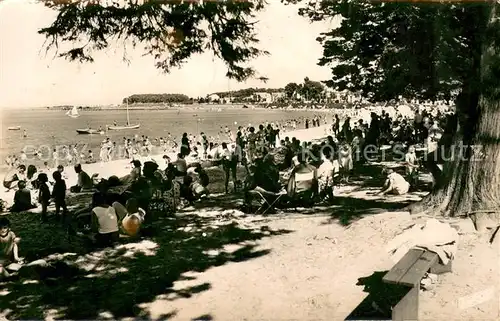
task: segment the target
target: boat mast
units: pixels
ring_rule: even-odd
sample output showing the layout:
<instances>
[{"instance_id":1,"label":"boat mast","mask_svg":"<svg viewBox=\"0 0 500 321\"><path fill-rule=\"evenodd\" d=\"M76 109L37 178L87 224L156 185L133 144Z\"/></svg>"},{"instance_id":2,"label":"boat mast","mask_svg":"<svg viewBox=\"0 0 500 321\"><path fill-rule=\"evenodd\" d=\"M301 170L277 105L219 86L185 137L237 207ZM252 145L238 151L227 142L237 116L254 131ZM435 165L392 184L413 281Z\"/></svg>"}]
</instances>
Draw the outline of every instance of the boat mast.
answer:
<instances>
[{"instance_id":1,"label":"boat mast","mask_svg":"<svg viewBox=\"0 0 500 321\"><path fill-rule=\"evenodd\" d=\"M127 126L130 125L129 115L128 104L128 96L126 99L126 104L127 120Z\"/></svg>"}]
</instances>

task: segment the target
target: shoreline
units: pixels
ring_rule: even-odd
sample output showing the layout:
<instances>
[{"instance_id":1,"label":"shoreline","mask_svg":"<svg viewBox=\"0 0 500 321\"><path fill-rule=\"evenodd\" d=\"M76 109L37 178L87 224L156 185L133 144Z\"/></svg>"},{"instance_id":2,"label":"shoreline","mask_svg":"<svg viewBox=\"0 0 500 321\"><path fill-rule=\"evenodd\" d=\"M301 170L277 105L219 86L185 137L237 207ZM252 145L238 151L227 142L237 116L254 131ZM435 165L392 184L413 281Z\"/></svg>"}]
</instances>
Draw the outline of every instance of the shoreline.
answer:
<instances>
[{"instance_id":1,"label":"shoreline","mask_svg":"<svg viewBox=\"0 0 500 321\"><path fill-rule=\"evenodd\" d=\"M343 108L340 106L347 106L348 104L343 105L338 104L337 108L314 108L306 106L302 108L294 107L278 107L274 108L270 107L265 107L265 105L249 105L237 103L233 104L188 104L176 106L165 106L154 104L150 105L146 104L130 105L128 107L129 110L150 110L154 111L159 110L199 110L201 109L206 110L222 108L223 109L238 109L261 110L277 110L300 111L334 112L338 112L340 110L348 110L351 108ZM125 111L127 107L121 105L117 106L105 105L107 106L80 106L82 111ZM69 106L65 107L54 107L39 106L35 107L27 107L26 110L36 110L59 111L65 111L70 110ZM17 110L20 108L10 107L5 107L4 110ZM246 105L249 108L242 108Z\"/></svg>"},{"instance_id":2,"label":"shoreline","mask_svg":"<svg viewBox=\"0 0 500 321\"><path fill-rule=\"evenodd\" d=\"M94 174L98 174L100 178L106 178L113 176L122 177L130 173L131 168L130 159L117 159L107 162L99 162L88 164L81 164L84 171L91 176ZM300 129L286 132L281 135L281 138L289 137L290 139L294 137L301 141L309 141L321 139L327 137L330 133L331 123L306 129ZM73 166L65 166L65 173L67 177L66 184L68 188L71 186L76 185L77 180L77 176L73 169ZM163 160L164 153L150 155L149 157L143 156L137 158L142 162L153 160L162 168L166 167ZM12 202L14 191L7 191L3 187L0 193L0 199L6 201L10 204ZM176 153L166 153L172 160L176 160ZM8 171L1 171L0 174L3 180ZM51 180L51 173L57 169L51 167L48 175ZM194 160L188 156L186 159L189 162Z\"/></svg>"}]
</instances>

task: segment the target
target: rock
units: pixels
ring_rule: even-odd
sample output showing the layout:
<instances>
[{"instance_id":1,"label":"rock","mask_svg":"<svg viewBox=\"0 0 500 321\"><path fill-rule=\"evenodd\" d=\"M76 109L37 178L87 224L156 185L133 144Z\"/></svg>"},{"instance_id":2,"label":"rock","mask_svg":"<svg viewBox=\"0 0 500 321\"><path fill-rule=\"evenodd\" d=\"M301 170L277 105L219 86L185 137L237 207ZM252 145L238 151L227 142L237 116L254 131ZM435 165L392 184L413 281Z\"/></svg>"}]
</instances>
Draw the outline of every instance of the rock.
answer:
<instances>
[{"instance_id":1,"label":"rock","mask_svg":"<svg viewBox=\"0 0 500 321\"><path fill-rule=\"evenodd\" d=\"M421 289L425 291L428 291L433 289L434 287L432 282L433 281L428 278L423 278L421 282Z\"/></svg>"},{"instance_id":2,"label":"rock","mask_svg":"<svg viewBox=\"0 0 500 321\"><path fill-rule=\"evenodd\" d=\"M430 273L428 273L421 281L421 289L425 291L429 291L433 289L434 289L436 282L437 284L438 279L438 275Z\"/></svg>"}]
</instances>

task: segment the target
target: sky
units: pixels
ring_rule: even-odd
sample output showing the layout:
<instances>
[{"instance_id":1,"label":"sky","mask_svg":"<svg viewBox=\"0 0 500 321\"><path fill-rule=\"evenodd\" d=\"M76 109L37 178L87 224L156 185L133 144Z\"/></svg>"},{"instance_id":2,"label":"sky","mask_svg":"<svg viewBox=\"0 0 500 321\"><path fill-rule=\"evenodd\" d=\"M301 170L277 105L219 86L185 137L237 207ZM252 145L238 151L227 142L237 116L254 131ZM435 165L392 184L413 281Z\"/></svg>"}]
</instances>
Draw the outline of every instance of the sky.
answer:
<instances>
[{"instance_id":1,"label":"sky","mask_svg":"<svg viewBox=\"0 0 500 321\"><path fill-rule=\"evenodd\" d=\"M130 60L128 64L123 61L123 46L117 45L94 55L95 61L90 63L69 62L60 58L54 58L54 53L46 54L43 46L45 38L37 33L39 29L50 25L56 13L32 0L5 0L0 2L0 107L31 107L61 105L97 105L120 104L123 98L132 94L161 93L181 93L193 97L204 96L210 93L252 87L280 88L291 82L302 82L305 77L315 80L324 80L330 77L330 68L317 66L317 62L322 53L321 45L315 41L320 32L328 30L336 21L312 24L297 15L297 7L284 5L278 0L270 0L266 9L258 15L258 37L261 41L259 47L270 52L270 55L257 58L250 63L261 75L269 78L267 84L255 79L242 83L225 78L226 69L223 63L209 52L194 56L179 69L174 69L168 75L154 67L154 61L152 57L143 56L142 48L127 48L127 54Z\"/></svg>"}]
</instances>

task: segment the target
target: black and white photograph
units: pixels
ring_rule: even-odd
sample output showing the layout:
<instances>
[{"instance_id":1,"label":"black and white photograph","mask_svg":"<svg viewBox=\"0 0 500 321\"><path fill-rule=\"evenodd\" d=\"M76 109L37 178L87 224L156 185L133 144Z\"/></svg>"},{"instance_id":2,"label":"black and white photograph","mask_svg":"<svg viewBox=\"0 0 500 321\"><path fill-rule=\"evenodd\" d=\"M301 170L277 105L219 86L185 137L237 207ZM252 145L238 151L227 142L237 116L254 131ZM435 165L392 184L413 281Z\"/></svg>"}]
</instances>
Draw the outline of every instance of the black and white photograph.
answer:
<instances>
[{"instance_id":1,"label":"black and white photograph","mask_svg":"<svg viewBox=\"0 0 500 321\"><path fill-rule=\"evenodd\" d=\"M31 320L320 321L500 320L500 1L484 0L39 0L0 0L0 180L0 320Z\"/></svg>"}]
</instances>

